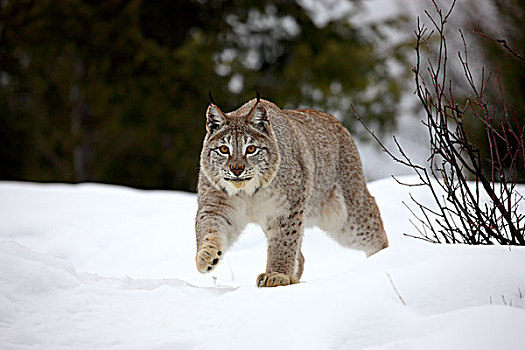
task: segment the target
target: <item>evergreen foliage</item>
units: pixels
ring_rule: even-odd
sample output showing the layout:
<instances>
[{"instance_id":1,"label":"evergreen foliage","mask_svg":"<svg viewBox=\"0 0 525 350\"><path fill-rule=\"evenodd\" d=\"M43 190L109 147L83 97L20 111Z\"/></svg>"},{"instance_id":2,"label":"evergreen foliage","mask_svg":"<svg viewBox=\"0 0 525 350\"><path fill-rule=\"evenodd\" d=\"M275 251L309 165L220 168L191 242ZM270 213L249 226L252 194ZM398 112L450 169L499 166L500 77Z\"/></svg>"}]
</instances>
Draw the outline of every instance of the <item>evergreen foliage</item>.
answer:
<instances>
[{"instance_id":1,"label":"evergreen foliage","mask_svg":"<svg viewBox=\"0 0 525 350\"><path fill-rule=\"evenodd\" d=\"M351 20L362 12L358 2L352 2L346 11L325 21L317 18L314 10L299 2L195 0L161 1L121 0L104 1L85 0L0 1L0 136L4 145L0 149L0 178L37 181L96 181L122 184L142 188L195 189L199 154L204 133L204 112L207 105L207 93L210 89L223 110L230 110L254 96L258 88L263 96L285 107L317 107L337 114L345 121L351 119L347 105L350 100L362 115L384 126L393 123L404 82L403 77L392 73L391 65L404 62L403 45L384 45L380 53L374 43L384 38L384 32L404 22L402 18L392 19L379 25L371 23L356 27Z\"/></svg>"}]
</instances>

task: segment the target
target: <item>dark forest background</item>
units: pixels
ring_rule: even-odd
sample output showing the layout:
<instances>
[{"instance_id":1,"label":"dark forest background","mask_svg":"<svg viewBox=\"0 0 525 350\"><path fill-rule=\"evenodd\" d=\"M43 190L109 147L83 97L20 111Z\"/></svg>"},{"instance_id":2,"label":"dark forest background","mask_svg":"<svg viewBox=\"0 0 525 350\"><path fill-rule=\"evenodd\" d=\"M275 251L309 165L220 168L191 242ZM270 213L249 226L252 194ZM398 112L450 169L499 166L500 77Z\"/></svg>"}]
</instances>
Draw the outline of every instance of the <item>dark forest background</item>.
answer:
<instances>
[{"instance_id":1,"label":"dark forest background","mask_svg":"<svg viewBox=\"0 0 525 350\"><path fill-rule=\"evenodd\" d=\"M121 184L141 188L196 190L199 152L204 134L204 113L208 103L208 90L212 91L218 105L225 111L233 110L255 95L258 88L263 96L284 108L315 107L337 114L350 130L355 125L349 103L356 107L358 113L379 130L387 130L395 125L402 96L412 92L413 39L408 39L415 25L402 15L377 21L361 21L364 5L359 1L320 1L320 8L306 7L294 1L205 0L151 1L129 0L44 0L40 1L2 0L0 7L0 180L16 180L73 182L92 181ZM494 42L478 40L479 61L500 74L505 92L518 112L524 109L525 73L522 67ZM518 52L525 52L524 1L492 1L495 12L505 20L498 29ZM463 23L471 29L476 27L491 34L492 28L485 28L475 16L464 16ZM346 2L345 11L336 12L323 20L316 11L327 11ZM390 42L391 33L405 33L400 40ZM480 130L479 143L483 147L483 136Z\"/></svg>"}]
</instances>

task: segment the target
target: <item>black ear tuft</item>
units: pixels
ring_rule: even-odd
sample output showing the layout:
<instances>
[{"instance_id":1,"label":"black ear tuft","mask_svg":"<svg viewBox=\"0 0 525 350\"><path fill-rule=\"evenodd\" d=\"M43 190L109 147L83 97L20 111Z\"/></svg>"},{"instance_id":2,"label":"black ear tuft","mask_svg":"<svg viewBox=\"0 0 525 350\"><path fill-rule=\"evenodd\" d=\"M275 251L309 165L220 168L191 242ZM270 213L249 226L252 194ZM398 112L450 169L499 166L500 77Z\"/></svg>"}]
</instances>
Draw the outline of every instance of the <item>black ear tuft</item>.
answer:
<instances>
[{"instance_id":1,"label":"black ear tuft","mask_svg":"<svg viewBox=\"0 0 525 350\"><path fill-rule=\"evenodd\" d=\"M215 103L210 89L208 92L208 94L211 104L214 104L215 106Z\"/></svg>"},{"instance_id":2,"label":"black ear tuft","mask_svg":"<svg viewBox=\"0 0 525 350\"><path fill-rule=\"evenodd\" d=\"M261 102L260 101L260 92L258 88L256 92L257 103Z\"/></svg>"},{"instance_id":3,"label":"black ear tuft","mask_svg":"<svg viewBox=\"0 0 525 350\"><path fill-rule=\"evenodd\" d=\"M220 129L225 124L226 120L224 115L220 109L214 104L210 104L207 110L206 115L206 128L208 133L211 134Z\"/></svg>"}]
</instances>

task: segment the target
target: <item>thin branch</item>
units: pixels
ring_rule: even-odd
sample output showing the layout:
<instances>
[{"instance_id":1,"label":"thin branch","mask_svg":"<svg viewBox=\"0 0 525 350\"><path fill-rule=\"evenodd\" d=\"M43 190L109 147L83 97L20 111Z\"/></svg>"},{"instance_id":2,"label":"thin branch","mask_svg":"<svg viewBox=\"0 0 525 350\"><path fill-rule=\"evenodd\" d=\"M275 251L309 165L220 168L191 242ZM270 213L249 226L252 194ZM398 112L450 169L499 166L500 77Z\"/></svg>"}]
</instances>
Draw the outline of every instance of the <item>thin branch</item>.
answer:
<instances>
[{"instance_id":1,"label":"thin branch","mask_svg":"<svg viewBox=\"0 0 525 350\"><path fill-rule=\"evenodd\" d=\"M406 305L406 303L403 298L400 294L395 285L389 273L387 272L385 272L395 293L400 301L405 307Z\"/></svg>"},{"instance_id":2,"label":"thin branch","mask_svg":"<svg viewBox=\"0 0 525 350\"><path fill-rule=\"evenodd\" d=\"M506 40L507 39L498 39L490 37L489 36L485 34L480 32L478 29L474 28L474 32L484 38L488 40L496 42L500 44L510 53L520 60L524 62L525 62L525 58L509 46Z\"/></svg>"}]
</instances>

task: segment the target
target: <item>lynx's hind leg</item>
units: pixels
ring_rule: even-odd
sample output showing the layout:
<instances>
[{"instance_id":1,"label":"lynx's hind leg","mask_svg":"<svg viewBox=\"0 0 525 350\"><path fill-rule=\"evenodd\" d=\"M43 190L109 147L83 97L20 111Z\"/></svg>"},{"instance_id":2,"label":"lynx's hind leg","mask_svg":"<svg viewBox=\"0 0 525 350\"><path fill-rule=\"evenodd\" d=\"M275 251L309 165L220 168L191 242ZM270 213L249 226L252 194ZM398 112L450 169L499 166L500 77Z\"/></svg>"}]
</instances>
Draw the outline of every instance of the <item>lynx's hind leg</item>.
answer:
<instances>
[{"instance_id":1,"label":"lynx's hind leg","mask_svg":"<svg viewBox=\"0 0 525 350\"><path fill-rule=\"evenodd\" d=\"M374 198L366 191L367 196L366 205L363 209L363 215L361 216L357 226L358 228L358 241L361 247L368 257L389 246L388 238L384 229L382 220L380 216L380 213Z\"/></svg>"},{"instance_id":2,"label":"lynx's hind leg","mask_svg":"<svg viewBox=\"0 0 525 350\"><path fill-rule=\"evenodd\" d=\"M380 214L374 199L365 188L360 201L355 198L348 198L350 195L345 196L336 186L325 203L322 208L322 218L319 223L319 227L325 231L330 237L343 246L364 251L368 257L388 246L388 242L386 234L384 230Z\"/></svg>"},{"instance_id":3,"label":"lynx's hind leg","mask_svg":"<svg viewBox=\"0 0 525 350\"><path fill-rule=\"evenodd\" d=\"M388 241L383 225L378 208L373 197L372 197L365 188L362 195L362 200L357 202L353 207L349 208L348 219L339 237L341 239L340 243L355 249L362 250L368 257L389 246Z\"/></svg>"},{"instance_id":4,"label":"lynx's hind leg","mask_svg":"<svg viewBox=\"0 0 525 350\"><path fill-rule=\"evenodd\" d=\"M384 229L379 210L374 199L367 190L365 177L362 169L360 157L354 142L348 132L344 129L340 143L340 155L337 172L339 174L336 181L338 186L341 190L340 194L343 200L339 198L339 202L343 202L346 214L345 218L339 222L341 228L337 229L327 230L330 236L342 245L348 247L364 251L368 257L383 249L388 247L388 240Z\"/></svg>"}]
</instances>

